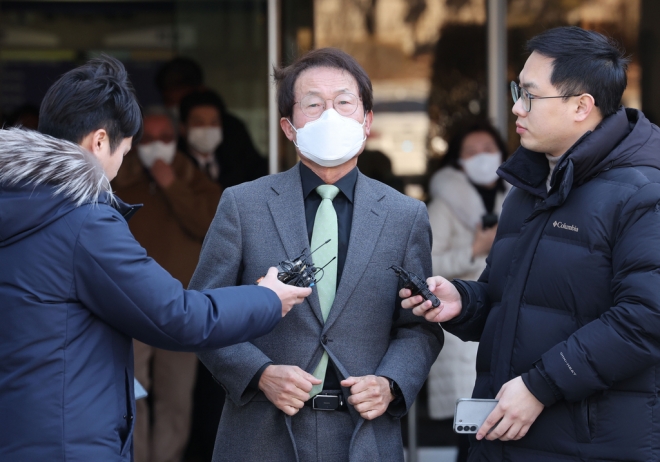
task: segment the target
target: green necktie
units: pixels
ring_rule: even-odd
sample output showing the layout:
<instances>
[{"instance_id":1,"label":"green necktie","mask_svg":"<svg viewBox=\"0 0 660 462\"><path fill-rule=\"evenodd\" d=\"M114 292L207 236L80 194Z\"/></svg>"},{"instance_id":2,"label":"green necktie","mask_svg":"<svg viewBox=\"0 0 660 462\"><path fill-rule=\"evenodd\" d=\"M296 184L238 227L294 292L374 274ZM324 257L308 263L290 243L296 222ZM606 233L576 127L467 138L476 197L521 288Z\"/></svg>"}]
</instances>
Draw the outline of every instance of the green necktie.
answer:
<instances>
[{"instance_id":1,"label":"green necktie","mask_svg":"<svg viewBox=\"0 0 660 462\"><path fill-rule=\"evenodd\" d=\"M316 213L311 244L311 250L319 248L314 254L313 260L316 267L321 267L338 255L338 226L337 215L332 202L340 190L334 185L321 185L316 188L317 193L321 196L322 200ZM316 284L323 320L326 321L335 297L337 280L337 259L324 268L321 280ZM313 373L315 377L323 381L325 377L328 363L328 354L324 352L320 361ZM315 385L310 393L311 398L323 390L323 382L319 385ZM321 245L329 239L331 240L327 244Z\"/></svg>"}]
</instances>

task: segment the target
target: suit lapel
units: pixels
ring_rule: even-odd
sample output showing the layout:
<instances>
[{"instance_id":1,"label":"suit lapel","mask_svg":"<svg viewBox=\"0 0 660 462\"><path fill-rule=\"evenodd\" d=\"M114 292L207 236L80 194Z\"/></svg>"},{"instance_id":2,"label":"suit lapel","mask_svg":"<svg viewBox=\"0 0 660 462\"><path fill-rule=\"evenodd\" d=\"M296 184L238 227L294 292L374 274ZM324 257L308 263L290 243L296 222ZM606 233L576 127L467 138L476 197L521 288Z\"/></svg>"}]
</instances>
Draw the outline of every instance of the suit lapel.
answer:
<instances>
[{"instance_id":1,"label":"suit lapel","mask_svg":"<svg viewBox=\"0 0 660 462\"><path fill-rule=\"evenodd\" d=\"M340 283L330 313L326 322L324 330L329 328L340 314L357 285L365 270L373 252L381 232L387 213L387 207L380 201L386 196L374 190L364 175L360 173L356 184L351 232L348 246L346 259Z\"/></svg>"},{"instance_id":2,"label":"suit lapel","mask_svg":"<svg viewBox=\"0 0 660 462\"><path fill-rule=\"evenodd\" d=\"M292 259L298 257L304 249L309 252L309 244L305 218L304 201L300 176L299 165L280 175L280 180L271 186L272 190L271 196L268 200L268 206L281 241L287 254L287 259ZM317 318L323 323L319 300L315 289L307 299ZM272 262L273 266L280 262Z\"/></svg>"}]
</instances>

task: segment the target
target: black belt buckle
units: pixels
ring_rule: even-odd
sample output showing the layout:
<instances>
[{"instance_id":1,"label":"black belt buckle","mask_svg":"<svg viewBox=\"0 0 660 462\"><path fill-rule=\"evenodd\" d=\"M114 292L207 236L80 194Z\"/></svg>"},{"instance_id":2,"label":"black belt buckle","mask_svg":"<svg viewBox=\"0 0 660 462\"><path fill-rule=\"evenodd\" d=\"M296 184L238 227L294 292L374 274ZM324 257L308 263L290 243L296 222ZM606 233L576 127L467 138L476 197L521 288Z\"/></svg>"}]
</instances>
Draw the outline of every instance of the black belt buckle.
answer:
<instances>
[{"instance_id":1,"label":"black belt buckle","mask_svg":"<svg viewBox=\"0 0 660 462\"><path fill-rule=\"evenodd\" d=\"M338 410L343 407L343 395L338 395L318 394L312 398L312 408L315 410L325 410L323 411Z\"/></svg>"}]
</instances>

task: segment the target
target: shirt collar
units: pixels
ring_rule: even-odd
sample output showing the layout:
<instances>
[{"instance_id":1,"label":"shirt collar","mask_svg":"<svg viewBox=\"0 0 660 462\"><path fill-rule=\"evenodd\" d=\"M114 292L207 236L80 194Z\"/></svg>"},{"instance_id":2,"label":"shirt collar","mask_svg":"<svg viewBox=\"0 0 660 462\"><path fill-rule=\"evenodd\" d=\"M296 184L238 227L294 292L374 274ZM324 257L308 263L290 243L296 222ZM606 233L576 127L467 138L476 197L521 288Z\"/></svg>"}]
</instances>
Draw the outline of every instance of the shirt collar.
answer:
<instances>
[{"instance_id":1,"label":"shirt collar","mask_svg":"<svg viewBox=\"0 0 660 462\"><path fill-rule=\"evenodd\" d=\"M319 177L308 167L301 162L300 165L300 171L303 193L303 197L306 199L315 188L326 183ZM352 204L353 203L355 187L358 175L358 168L354 167L350 172L334 183Z\"/></svg>"}]
</instances>

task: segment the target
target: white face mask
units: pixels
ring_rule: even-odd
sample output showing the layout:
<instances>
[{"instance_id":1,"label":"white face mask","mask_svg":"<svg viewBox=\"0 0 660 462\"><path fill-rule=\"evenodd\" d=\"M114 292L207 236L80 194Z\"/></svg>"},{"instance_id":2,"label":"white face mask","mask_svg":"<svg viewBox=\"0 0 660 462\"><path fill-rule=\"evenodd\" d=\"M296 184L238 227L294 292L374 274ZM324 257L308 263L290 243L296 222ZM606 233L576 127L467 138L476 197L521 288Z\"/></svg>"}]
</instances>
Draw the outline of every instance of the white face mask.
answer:
<instances>
[{"instance_id":1,"label":"white face mask","mask_svg":"<svg viewBox=\"0 0 660 462\"><path fill-rule=\"evenodd\" d=\"M155 142L144 144L139 144L137 148L138 157L142 163L146 168L151 169L156 160L161 160L169 165L173 162L176 152L176 142L165 143L161 141L153 141Z\"/></svg>"},{"instance_id":2,"label":"white face mask","mask_svg":"<svg viewBox=\"0 0 660 462\"><path fill-rule=\"evenodd\" d=\"M223 138L223 134L220 127L196 127L188 129L187 141L190 147L202 154L212 154L221 143Z\"/></svg>"},{"instance_id":3,"label":"white face mask","mask_svg":"<svg viewBox=\"0 0 660 462\"><path fill-rule=\"evenodd\" d=\"M466 160L459 159L459 163L462 167L469 179L476 185L485 186L492 184L498 179L497 170L502 162L502 158L501 153L497 152L498 153L480 153L473 156Z\"/></svg>"},{"instance_id":4,"label":"white face mask","mask_svg":"<svg viewBox=\"0 0 660 462\"><path fill-rule=\"evenodd\" d=\"M325 110L320 118L308 123L297 130L289 120L289 123L297 134L297 139L294 143L302 155L317 164L324 167L334 167L342 164L354 157L361 149L366 139L363 128L366 120L361 124L352 118L341 116L333 109Z\"/></svg>"}]
</instances>

